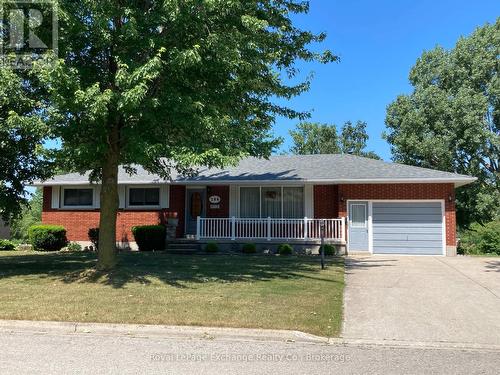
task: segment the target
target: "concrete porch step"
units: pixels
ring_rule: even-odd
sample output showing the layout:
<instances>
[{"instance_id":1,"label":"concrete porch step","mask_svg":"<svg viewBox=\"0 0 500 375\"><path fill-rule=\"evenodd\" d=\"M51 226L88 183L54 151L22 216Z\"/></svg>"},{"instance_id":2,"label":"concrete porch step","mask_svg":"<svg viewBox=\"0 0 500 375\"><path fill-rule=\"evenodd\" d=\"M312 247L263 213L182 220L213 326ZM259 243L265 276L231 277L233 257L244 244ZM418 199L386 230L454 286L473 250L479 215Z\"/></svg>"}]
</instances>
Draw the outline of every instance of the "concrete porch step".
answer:
<instances>
[{"instance_id":1,"label":"concrete porch step","mask_svg":"<svg viewBox=\"0 0 500 375\"><path fill-rule=\"evenodd\" d=\"M194 241L181 240L177 240L179 241L172 241L168 243L167 244L166 250L168 253L179 254L192 254L197 253L200 249L200 244Z\"/></svg>"}]
</instances>

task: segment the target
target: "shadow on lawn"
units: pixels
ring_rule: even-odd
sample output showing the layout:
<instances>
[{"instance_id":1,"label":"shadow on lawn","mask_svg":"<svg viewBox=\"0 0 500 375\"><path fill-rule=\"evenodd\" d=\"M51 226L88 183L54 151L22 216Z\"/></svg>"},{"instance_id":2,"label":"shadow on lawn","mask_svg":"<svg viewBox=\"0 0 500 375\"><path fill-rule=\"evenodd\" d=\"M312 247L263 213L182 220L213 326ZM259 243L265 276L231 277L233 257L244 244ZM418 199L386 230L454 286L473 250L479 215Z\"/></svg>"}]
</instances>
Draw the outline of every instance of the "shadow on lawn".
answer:
<instances>
[{"instance_id":1,"label":"shadow on lawn","mask_svg":"<svg viewBox=\"0 0 500 375\"><path fill-rule=\"evenodd\" d=\"M319 260L311 257L285 257L230 255L224 256L214 255L206 256L200 255L190 256L174 255L159 252L155 253L119 253L119 266L115 271L103 273L95 270L96 255L87 253L72 253L62 254L58 253L0 256L0 279L21 276L26 276L55 279L68 283L80 282L85 283L98 283L120 288L131 282L150 284L154 278L173 287L188 288L190 283L196 283L217 282L221 283L263 281L275 279L308 278L328 282L339 282L332 278L324 277L320 272ZM328 266L342 265L342 259L330 259Z\"/></svg>"}]
</instances>

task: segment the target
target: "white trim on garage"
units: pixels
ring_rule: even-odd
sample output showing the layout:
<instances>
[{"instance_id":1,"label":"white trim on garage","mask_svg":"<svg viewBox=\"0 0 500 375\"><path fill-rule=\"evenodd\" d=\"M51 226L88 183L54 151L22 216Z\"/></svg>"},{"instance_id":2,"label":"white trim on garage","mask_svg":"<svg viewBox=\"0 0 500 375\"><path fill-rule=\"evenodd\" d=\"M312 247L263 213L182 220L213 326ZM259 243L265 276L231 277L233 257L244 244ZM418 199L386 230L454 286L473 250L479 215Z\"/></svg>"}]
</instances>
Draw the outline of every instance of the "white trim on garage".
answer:
<instances>
[{"instance_id":1,"label":"white trim on garage","mask_svg":"<svg viewBox=\"0 0 500 375\"><path fill-rule=\"evenodd\" d=\"M404 203L414 203L437 202L441 202L442 222L442 256L446 256L446 221L445 200L443 199L412 200L384 199L384 200L351 199L346 200L347 212L347 222L350 214L349 209L349 202L368 202L368 247L369 249L367 253L374 255L383 255L387 256L389 254L373 254L373 202ZM350 241L348 238L347 245L347 251L349 251L349 245ZM400 255L406 255L404 254L397 254ZM429 256L435 256L434 254Z\"/></svg>"}]
</instances>

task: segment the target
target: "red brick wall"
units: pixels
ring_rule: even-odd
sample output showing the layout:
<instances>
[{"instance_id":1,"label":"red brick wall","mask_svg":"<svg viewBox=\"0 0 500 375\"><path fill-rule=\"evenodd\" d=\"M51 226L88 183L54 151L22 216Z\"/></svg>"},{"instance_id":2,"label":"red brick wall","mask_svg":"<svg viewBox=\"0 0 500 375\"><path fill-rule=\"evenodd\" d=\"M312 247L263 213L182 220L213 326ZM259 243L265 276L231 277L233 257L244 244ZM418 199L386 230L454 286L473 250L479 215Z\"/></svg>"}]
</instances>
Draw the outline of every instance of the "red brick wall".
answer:
<instances>
[{"instance_id":1,"label":"red brick wall","mask_svg":"<svg viewBox=\"0 0 500 375\"><path fill-rule=\"evenodd\" d=\"M229 197L230 191L229 186L208 186L207 189L207 217L212 218L229 218L229 203L230 195ZM208 200L211 195L216 195L220 197L221 201L218 208L211 208L211 204Z\"/></svg>"},{"instance_id":2,"label":"red brick wall","mask_svg":"<svg viewBox=\"0 0 500 375\"><path fill-rule=\"evenodd\" d=\"M448 246L456 246L456 224L455 201L455 190L453 184L356 184L352 185L339 185L338 194L339 217L347 217L347 207L346 203L348 199L364 199L368 200L375 199L413 200L428 199L444 199L445 203L446 235L446 241ZM450 195L452 198L450 203L449 199Z\"/></svg>"},{"instance_id":3,"label":"red brick wall","mask_svg":"<svg viewBox=\"0 0 500 375\"><path fill-rule=\"evenodd\" d=\"M337 185L315 185L313 194L314 198L314 218L322 219L329 218L337 218L338 216L338 187Z\"/></svg>"},{"instance_id":4,"label":"red brick wall","mask_svg":"<svg viewBox=\"0 0 500 375\"><path fill-rule=\"evenodd\" d=\"M164 223L168 212L178 212L179 224L177 231L177 236L181 237L184 233L184 216L185 194L185 186L170 186L170 208L162 210L119 210L117 218L117 228L116 241L134 241L131 231L132 227L138 225L144 225ZM99 210L55 210L51 208L52 187L44 187L42 222L45 224L57 224L62 225L66 228L69 241L88 241L88 228L99 227Z\"/></svg>"}]
</instances>

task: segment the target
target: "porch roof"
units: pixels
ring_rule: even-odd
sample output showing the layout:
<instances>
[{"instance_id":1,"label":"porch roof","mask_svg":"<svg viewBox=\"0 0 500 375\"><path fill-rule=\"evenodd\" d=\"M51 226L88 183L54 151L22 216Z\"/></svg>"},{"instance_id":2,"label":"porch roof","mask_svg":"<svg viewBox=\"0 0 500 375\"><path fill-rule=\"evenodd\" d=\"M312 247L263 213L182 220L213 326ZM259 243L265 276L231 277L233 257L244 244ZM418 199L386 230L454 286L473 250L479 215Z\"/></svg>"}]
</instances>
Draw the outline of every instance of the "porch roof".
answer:
<instances>
[{"instance_id":1,"label":"porch roof","mask_svg":"<svg viewBox=\"0 0 500 375\"><path fill-rule=\"evenodd\" d=\"M220 169L199 168L197 174L193 177L185 177L172 171L171 180L165 180L154 174L150 173L139 166L134 166L138 173L130 175L124 168L120 167L119 174L119 184L151 184L160 183L183 184L205 184L209 185L226 184L246 184L277 183L298 184L307 182L312 183L337 184L370 183L453 183L457 186L467 185L477 179L469 176L371 159L352 155L330 154L324 155L288 155L272 156L268 159L250 158L242 159L237 166ZM89 172L83 174L73 173L60 175L46 181L34 184L35 186L54 185L83 185L88 184Z\"/></svg>"}]
</instances>

